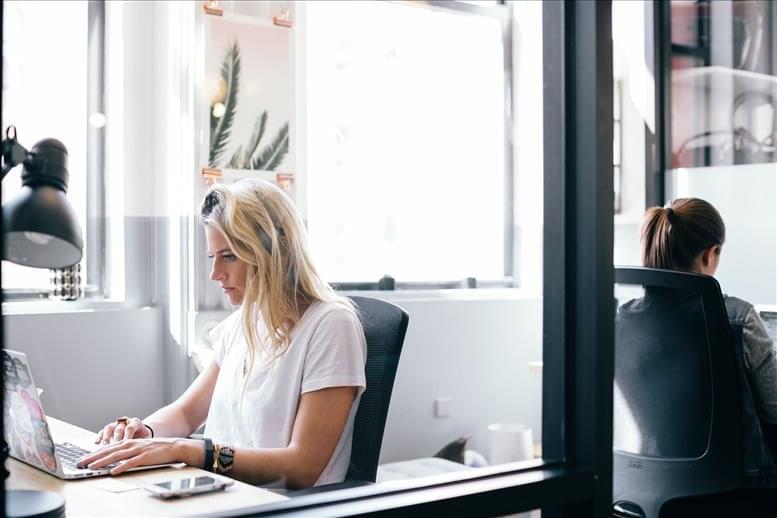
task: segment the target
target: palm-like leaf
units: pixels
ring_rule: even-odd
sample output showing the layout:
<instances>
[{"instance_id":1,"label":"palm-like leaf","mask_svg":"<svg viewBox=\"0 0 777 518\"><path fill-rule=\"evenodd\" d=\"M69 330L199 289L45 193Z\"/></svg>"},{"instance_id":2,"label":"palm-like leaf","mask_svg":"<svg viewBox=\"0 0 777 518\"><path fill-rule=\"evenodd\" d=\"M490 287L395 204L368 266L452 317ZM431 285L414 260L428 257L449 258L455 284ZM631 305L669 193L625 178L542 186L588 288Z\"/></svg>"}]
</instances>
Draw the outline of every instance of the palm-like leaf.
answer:
<instances>
[{"instance_id":1,"label":"palm-like leaf","mask_svg":"<svg viewBox=\"0 0 777 518\"><path fill-rule=\"evenodd\" d=\"M211 131L209 161L210 166L216 166L222 155L228 142L236 110L240 69L240 53L236 40L231 47L227 47L221 69L221 75L227 86L227 91L225 101L225 113L219 118L214 117L211 109Z\"/></svg>"},{"instance_id":2,"label":"palm-like leaf","mask_svg":"<svg viewBox=\"0 0 777 518\"><path fill-rule=\"evenodd\" d=\"M277 167L288 152L289 142L289 124L285 123L279 130L272 142L263 150L260 156L251 161L251 169L262 170L273 170Z\"/></svg>"},{"instance_id":3,"label":"palm-like leaf","mask_svg":"<svg viewBox=\"0 0 777 518\"><path fill-rule=\"evenodd\" d=\"M233 169L244 169L247 162L245 154L242 149L241 145L235 152L228 163L226 167Z\"/></svg>"},{"instance_id":4,"label":"palm-like leaf","mask_svg":"<svg viewBox=\"0 0 777 518\"><path fill-rule=\"evenodd\" d=\"M266 110L264 110L257 120L251 139L246 150L247 163L254 160L257 150L265 132L268 115Z\"/></svg>"}]
</instances>

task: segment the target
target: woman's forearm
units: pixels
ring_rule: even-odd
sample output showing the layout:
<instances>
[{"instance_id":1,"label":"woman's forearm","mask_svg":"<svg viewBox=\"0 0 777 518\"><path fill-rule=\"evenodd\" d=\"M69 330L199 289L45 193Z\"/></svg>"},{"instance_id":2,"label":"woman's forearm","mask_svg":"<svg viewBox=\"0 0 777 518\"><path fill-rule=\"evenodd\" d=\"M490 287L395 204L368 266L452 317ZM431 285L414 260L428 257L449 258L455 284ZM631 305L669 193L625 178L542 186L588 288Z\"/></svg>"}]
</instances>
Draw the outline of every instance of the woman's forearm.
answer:
<instances>
[{"instance_id":1,"label":"woman's forearm","mask_svg":"<svg viewBox=\"0 0 777 518\"><path fill-rule=\"evenodd\" d=\"M314 469L308 468L309 464L304 462L300 458L300 452L291 446L284 448L234 448L234 458L232 469L226 474L231 477L255 485L263 485L280 482L282 486L292 488L303 488L313 486L321 474ZM177 460L192 466L209 469L211 466L204 466L205 456L205 446L203 441L194 439L181 439L174 443L175 456Z\"/></svg>"},{"instance_id":2,"label":"woman's forearm","mask_svg":"<svg viewBox=\"0 0 777 518\"><path fill-rule=\"evenodd\" d=\"M254 485L264 485L279 482L281 486L293 489L299 489L313 486L320 476L320 470L304 461L300 451L292 446L284 448L234 448L234 457L233 464L229 476Z\"/></svg>"},{"instance_id":3,"label":"woman's forearm","mask_svg":"<svg viewBox=\"0 0 777 518\"><path fill-rule=\"evenodd\" d=\"M153 429L155 437L186 437L194 432L199 425L191 424L188 418L182 407L174 403L161 408L142 420L142 421Z\"/></svg>"},{"instance_id":4,"label":"woman's forearm","mask_svg":"<svg viewBox=\"0 0 777 518\"><path fill-rule=\"evenodd\" d=\"M185 437L191 434L204 423L207 416L215 384L218 376L219 367L213 360L181 396L172 403L156 411L142 421L153 428L155 436L164 437Z\"/></svg>"}]
</instances>

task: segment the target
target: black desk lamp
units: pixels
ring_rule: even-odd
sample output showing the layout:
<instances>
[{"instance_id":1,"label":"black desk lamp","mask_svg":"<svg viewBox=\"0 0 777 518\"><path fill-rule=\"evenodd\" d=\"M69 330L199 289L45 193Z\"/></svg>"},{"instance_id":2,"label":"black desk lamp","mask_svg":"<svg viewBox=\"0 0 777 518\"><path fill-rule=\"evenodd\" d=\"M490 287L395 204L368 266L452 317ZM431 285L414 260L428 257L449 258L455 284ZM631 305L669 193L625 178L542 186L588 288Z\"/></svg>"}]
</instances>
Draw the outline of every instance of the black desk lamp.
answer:
<instances>
[{"instance_id":1,"label":"black desk lamp","mask_svg":"<svg viewBox=\"0 0 777 518\"><path fill-rule=\"evenodd\" d=\"M3 235L3 249L2 258L22 265L39 268L61 268L71 266L81 260L83 252L83 238L75 213L66 196L69 174L67 168L67 150L59 140L45 139L35 144L29 152L16 141L16 127L10 125L2 142L2 167L1 180L18 164L23 164L21 192L2 205ZM30 517L65 517L64 499L59 494L43 491L5 490L6 510L7 516ZM7 446L3 439L2 470L6 477L5 462L7 455Z\"/></svg>"},{"instance_id":2,"label":"black desk lamp","mask_svg":"<svg viewBox=\"0 0 777 518\"><path fill-rule=\"evenodd\" d=\"M82 260L83 238L75 213L66 196L69 174L67 168L67 150L61 142L55 139L45 139L37 143L28 152L16 139L16 127L10 126L2 143L2 157L3 161L1 181L13 167L23 163L22 190L2 206L4 243L2 258L23 265L40 268L61 268L71 266Z\"/></svg>"}]
</instances>

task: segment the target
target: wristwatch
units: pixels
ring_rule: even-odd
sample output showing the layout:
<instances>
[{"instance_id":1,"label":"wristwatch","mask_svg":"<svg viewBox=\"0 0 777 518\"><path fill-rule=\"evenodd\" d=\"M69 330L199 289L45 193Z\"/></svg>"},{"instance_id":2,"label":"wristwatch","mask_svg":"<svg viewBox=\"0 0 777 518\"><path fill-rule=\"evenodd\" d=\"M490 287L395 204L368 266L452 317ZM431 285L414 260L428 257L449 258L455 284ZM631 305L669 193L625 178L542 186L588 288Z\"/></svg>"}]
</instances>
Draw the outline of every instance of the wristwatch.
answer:
<instances>
[{"instance_id":1,"label":"wristwatch","mask_svg":"<svg viewBox=\"0 0 777 518\"><path fill-rule=\"evenodd\" d=\"M214 459L214 444L210 438L203 438L204 454L204 458L203 469L213 471Z\"/></svg>"},{"instance_id":2,"label":"wristwatch","mask_svg":"<svg viewBox=\"0 0 777 518\"><path fill-rule=\"evenodd\" d=\"M214 452L213 467L212 471L222 474L228 474L231 470L233 465L234 453L234 449L228 445L214 444Z\"/></svg>"}]
</instances>

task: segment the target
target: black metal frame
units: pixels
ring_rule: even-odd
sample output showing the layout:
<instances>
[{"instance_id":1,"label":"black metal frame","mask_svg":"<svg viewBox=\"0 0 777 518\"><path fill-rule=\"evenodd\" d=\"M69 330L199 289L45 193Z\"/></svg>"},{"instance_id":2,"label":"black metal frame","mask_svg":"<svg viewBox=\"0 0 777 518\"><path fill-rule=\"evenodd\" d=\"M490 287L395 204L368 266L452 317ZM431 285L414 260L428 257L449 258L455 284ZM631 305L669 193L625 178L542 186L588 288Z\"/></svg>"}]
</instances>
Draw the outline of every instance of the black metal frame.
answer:
<instances>
[{"instance_id":1,"label":"black metal frame","mask_svg":"<svg viewBox=\"0 0 777 518\"><path fill-rule=\"evenodd\" d=\"M233 515L339 515L368 514L414 516L439 515L500 515L542 508L544 518L559 516L609 516L612 488L613 281L612 74L611 5L608 1L592 2L546 2L543 6L545 176L543 374L543 436L544 464L498 466L422 480L411 480L388 488L381 485L351 488L329 493L320 493L234 512Z\"/></svg>"}]
</instances>

